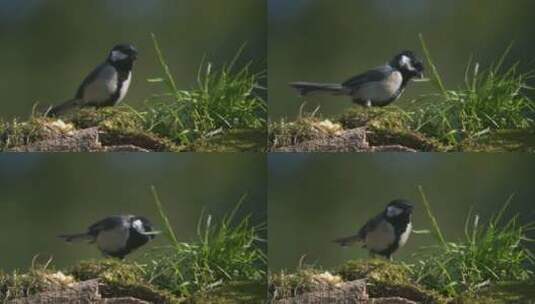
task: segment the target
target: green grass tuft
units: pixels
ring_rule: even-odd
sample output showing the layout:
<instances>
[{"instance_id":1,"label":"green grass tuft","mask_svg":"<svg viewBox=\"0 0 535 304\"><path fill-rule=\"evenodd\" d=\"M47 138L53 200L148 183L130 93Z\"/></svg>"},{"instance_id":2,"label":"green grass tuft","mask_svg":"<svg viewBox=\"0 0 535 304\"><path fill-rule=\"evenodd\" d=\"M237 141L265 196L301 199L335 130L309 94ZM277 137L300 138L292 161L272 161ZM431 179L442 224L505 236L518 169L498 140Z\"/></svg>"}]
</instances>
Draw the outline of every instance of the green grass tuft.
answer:
<instances>
[{"instance_id":1,"label":"green grass tuft","mask_svg":"<svg viewBox=\"0 0 535 304\"><path fill-rule=\"evenodd\" d=\"M493 284L513 281L520 282L535 279L533 273L529 268L535 266L535 258L523 244L531 241L525 235L531 231L535 230L535 222L524 225L520 223L517 215L508 220L504 220L504 215L513 197L511 196L500 211L491 218L487 223L483 223L478 215L470 212L467 217L465 227L465 238L456 242L447 241L439 226L438 221L432 212L428 201L420 186L420 192L428 215L432 223L432 232L438 242L437 246L428 248L419 255L419 262L413 268L416 281L425 286L439 291L448 296L454 297L463 294L474 294L482 289Z\"/></svg>"},{"instance_id":2,"label":"green grass tuft","mask_svg":"<svg viewBox=\"0 0 535 304\"><path fill-rule=\"evenodd\" d=\"M414 118L415 124L415 130L437 138L445 143L455 145L466 139L471 140L476 139L495 130L512 129L526 129L534 126L535 102L526 95L526 91L531 89L526 83L535 77L535 71L520 72L518 62L507 68L502 65L510 51L512 45L510 45L499 59L487 69L481 69L479 63L474 63L471 58L466 66L464 87L457 89L447 89L445 86L422 35L420 35L420 42L432 75L431 80L439 93L422 97L430 101L421 105Z\"/></svg>"},{"instance_id":3,"label":"green grass tuft","mask_svg":"<svg viewBox=\"0 0 535 304\"><path fill-rule=\"evenodd\" d=\"M178 89L173 76L166 62L154 33L152 37L159 62L164 73L164 77L149 79L149 83L160 83L164 85L164 92L151 98L147 103L146 123L149 130L185 144L190 144L194 139L210 137L227 129L242 128L265 128L267 107L265 102L253 92L259 80L264 77L264 73L256 74L250 72L250 63L240 68L235 67L243 49L239 50L233 60L219 69L215 69L211 63L201 63L197 77L197 88L188 91Z\"/></svg>"},{"instance_id":4,"label":"green grass tuft","mask_svg":"<svg viewBox=\"0 0 535 304\"><path fill-rule=\"evenodd\" d=\"M33 117L27 121L21 121L17 119L7 122L0 121L0 151L3 151L13 147L25 145L32 142L44 139L50 134L50 130L42 127L48 120L41 118L35 118Z\"/></svg>"},{"instance_id":5,"label":"green grass tuft","mask_svg":"<svg viewBox=\"0 0 535 304\"><path fill-rule=\"evenodd\" d=\"M236 222L235 216L245 198L242 197L233 211L225 216L221 221L216 222L210 214L204 214L200 217L197 230L198 240L193 243L187 243L179 242L167 218L157 194L153 187L153 195L162 219L165 225L165 234L170 244L162 248L156 248L146 256L150 261L145 268L148 281L159 287L177 294L188 296L200 292L206 292L221 287L230 282L256 282L265 286L266 266L267 261L265 254L258 245L259 239L259 232L265 227L256 227L251 225L249 215Z\"/></svg>"}]
</instances>

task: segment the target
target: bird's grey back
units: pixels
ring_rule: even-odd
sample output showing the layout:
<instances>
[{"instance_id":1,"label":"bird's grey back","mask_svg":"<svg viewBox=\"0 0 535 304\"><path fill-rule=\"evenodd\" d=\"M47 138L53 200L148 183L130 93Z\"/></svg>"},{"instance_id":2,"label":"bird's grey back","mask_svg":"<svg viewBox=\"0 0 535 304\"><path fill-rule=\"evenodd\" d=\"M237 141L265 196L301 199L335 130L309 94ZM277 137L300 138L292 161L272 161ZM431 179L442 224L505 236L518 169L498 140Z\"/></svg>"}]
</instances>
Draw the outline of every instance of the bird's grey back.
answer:
<instances>
[{"instance_id":1,"label":"bird's grey back","mask_svg":"<svg viewBox=\"0 0 535 304\"><path fill-rule=\"evenodd\" d=\"M349 90L354 102L365 105L382 106L387 105L399 97L403 90L403 78L401 73L388 65L386 65L367 72L361 75L355 77L345 82L344 85Z\"/></svg>"},{"instance_id":2,"label":"bird's grey back","mask_svg":"<svg viewBox=\"0 0 535 304\"><path fill-rule=\"evenodd\" d=\"M342 86L350 88L354 90L360 88L361 86L370 82L376 82L381 81L388 77L394 70L390 65L383 65L367 71L361 74L355 76L343 82Z\"/></svg>"},{"instance_id":3,"label":"bird's grey back","mask_svg":"<svg viewBox=\"0 0 535 304\"><path fill-rule=\"evenodd\" d=\"M118 216L111 216L101 220L95 223L88 228L89 232L91 233L95 233L97 234L102 231L113 229L118 226L127 226L127 220L129 216L122 216L116 215Z\"/></svg>"}]
</instances>

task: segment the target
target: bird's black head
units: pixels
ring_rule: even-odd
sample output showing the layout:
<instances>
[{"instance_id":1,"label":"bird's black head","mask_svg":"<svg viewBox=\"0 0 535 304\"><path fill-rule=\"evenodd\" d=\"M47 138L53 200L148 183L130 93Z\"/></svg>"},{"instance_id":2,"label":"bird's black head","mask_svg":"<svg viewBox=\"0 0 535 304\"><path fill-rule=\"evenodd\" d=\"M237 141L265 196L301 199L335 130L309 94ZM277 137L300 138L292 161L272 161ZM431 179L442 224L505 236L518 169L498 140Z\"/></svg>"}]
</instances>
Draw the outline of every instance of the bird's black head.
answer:
<instances>
[{"instance_id":1,"label":"bird's black head","mask_svg":"<svg viewBox=\"0 0 535 304\"><path fill-rule=\"evenodd\" d=\"M111 63L122 63L120 62L133 63L137 58L138 52L137 50L133 45L129 44L119 44L115 46L112 49L109 54L108 59Z\"/></svg>"},{"instance_id":2,"label":"bird's black head","mask_svg":"<svg viewBox=\"0 0 535 304\"><path fill-rule=\"evenodd\" d=\"M140 235L145 237L149 239L154 239L157 234L159 234L159 232L158 231L154 231L152 223L146 218L141 216L135 216L130 219L130 224L132 228L136 232Z\"/></svg>"},{"instance_id":3,"label":"bird's black head","mask_svg":"<svg viewBox=\"0 0 535 304\"><path fill-rule=\"evenodd\" d=\"M385 209L384 214L387 219L393 219L405 217L410 217L410 214L411 216L413 210L413 206L407 201L402 199L397 199L392 201L387 205Z\"/></svg>"},{"instance_id":4,"label":"bird's black head","mask_svg":"<svg viewBox=\"0 0 535 304\"><path fill-rule=\"evenodd\" d=\"M404 51L396 55L391 61L390 65L398 70L402 73L404 78L408 80L415 77L419 78L423 78L423 74L424 68L423 62L411 51Z\"/></svg>"}]
</instances>

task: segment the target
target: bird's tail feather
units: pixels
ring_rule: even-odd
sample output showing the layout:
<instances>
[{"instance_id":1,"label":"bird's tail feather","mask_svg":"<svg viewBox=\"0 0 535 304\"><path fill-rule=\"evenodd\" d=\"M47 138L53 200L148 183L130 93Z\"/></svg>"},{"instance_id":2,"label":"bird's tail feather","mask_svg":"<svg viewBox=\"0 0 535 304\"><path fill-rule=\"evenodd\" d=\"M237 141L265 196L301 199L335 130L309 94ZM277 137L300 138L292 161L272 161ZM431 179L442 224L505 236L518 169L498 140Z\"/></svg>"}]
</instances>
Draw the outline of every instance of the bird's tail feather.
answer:
<instances>
[{"instance_id":1,"label":"bird's tail feather","mask_svg":"<svg viewBox=\"0 0 535 304\"><path fill-rule=\"evenodd\" d=\"M339 84L320 83L302 82L294 82L289 84L290 86L299 91L300 95L303 96L307 95L311 93L323 92L327 93L338 94L344 93L344 87Z\"/></svg>"},{"instance_id":2,"label":"bird's tail feather","mask_svg":"<svg viewBox=\"0 0 535 304\"><path fill-rule=\"evenodd\" d=\"M71 234L59 235L58 237L68 242L85 241L90 241L94 238L92 236L86 233L81 233L77 234Z\"/></svg>"},{"instance_id":3,"label":"bird's tail feather","mask_svg":"<svg viewBox=\"0 0 535 304\"><path fill-rule=\"evenodd\" d=\"M347 247L361 241L361 239L359 235L357 234L358 235L354 235L337 239L336 239L333 241L343 247Z\"/></svg>"},{"instance_id":4,"label":"bird's tail feather","mask_svg":"<svg viewBox=\"0 0 535 304\"><path fill-rule=\"evenodd\" d=\"M57 116L79 105L79 99L71 99L60 104L52 107L48 110L46 116Z\"/></svg>"}]
</instances>

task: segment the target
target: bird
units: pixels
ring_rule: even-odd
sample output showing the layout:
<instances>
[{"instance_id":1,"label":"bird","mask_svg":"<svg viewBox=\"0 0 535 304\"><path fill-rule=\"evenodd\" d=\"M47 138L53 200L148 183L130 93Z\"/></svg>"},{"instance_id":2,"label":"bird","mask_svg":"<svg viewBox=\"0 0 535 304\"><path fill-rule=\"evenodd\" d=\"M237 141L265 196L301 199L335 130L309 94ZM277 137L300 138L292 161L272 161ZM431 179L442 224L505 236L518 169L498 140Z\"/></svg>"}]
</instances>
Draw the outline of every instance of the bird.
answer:
<instances>
[{"instance_id":1,"label":"bird","mask_svg":"<svg viewBox=\"0 0 535 304\"><path fill-rule=\"evenodd\" d=\"M86 76L79 87L74 98L52 107L47 111L46 115L51 116L57 116L67 111L77 107L95 107L97 108L116 105L123 100L127 93L131 82L133 65L137 58L138 52L136 48L131 44L118 44L113 47L109 53L107 59Z\"/></svg>"},{"instance_id":2,"label":"bird","mask_svg":"<svg viewBox=\"0 0 535 304\"><path fill-rule=\"evenodd\" d=\"M392 201L385 207L384 211L371 219L354 235L337 239L334 242L344 247L346 247L358 242L363 243L363 248L368 249L372 257L376 255L382 256L390 260L393 260L392 256L395 252L406 244L412 231L412 217L413 207L407 200L401 199L397 199Z\"/></svg>"},{"instance_id":3,"label":"bird","mask_svg":"<svg viewBox=\"0 0 535 304\"><path fill-rule=\"evenodd\" d=\"M117 215L107 217L95 223L88 228L86 232L74 234L67 234L59 235L58 237L68 242L86 241L92 244L95 243L104 256L112 257L120 259L124 259L128 254L152 240L156 235L162 233L159 231L154 231L151 222L146 218L142 216L128 215Z\"/></svg>"},{"instance_id":4,"label":"bird","mask_svg":"<svg viewBox=\"0 0 535 304\"><path fill-rule=\"evenodd\" d=\"M351 97L353 102L366 108L373 107L381 107L386 106L398 99L403 92L410 80L414 78L423 78L424 65L420 59L411 51L403 51L396 55L386 64L367 71L351 78L340 84L334 83L291 82L289 85L297 90L301 96L305 96L311 93L323 92L335 95L347 95Z\"/></svg>"}]
</instances>

